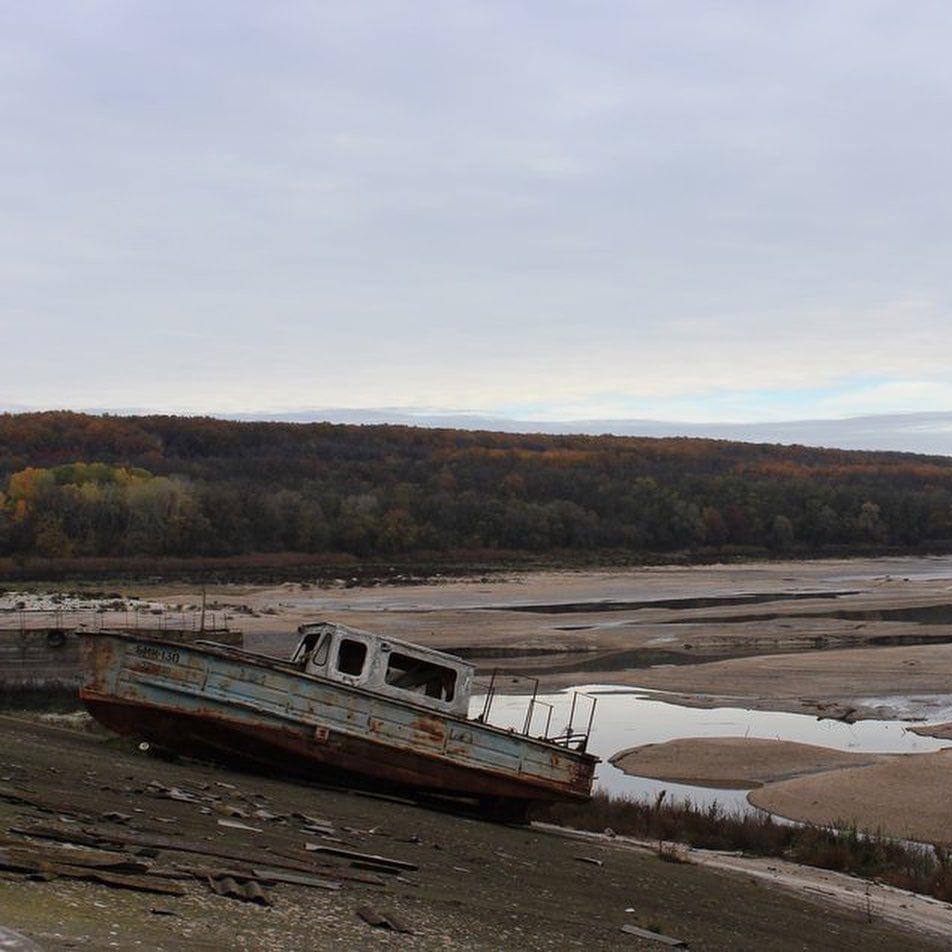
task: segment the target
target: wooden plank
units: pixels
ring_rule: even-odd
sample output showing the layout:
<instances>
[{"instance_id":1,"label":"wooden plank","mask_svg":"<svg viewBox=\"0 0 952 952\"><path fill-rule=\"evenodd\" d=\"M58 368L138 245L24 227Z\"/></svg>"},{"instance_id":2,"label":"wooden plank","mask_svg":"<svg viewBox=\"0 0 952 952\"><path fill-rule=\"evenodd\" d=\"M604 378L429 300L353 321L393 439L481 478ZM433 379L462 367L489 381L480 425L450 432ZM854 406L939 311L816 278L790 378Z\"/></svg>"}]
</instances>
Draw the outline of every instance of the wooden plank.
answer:
<instances>
[{"instance_id":1,"label":"wooden plank","mask_svg":"<svg viewBox=\"0 0 952 952\"><path fill-rule=\"evenodd\" d=\"M301 860L294 860L277 850L268 848L266 852L250 850L238 850L179 841L171 837L137 834L131 831L113 833L91 829L72 830L43 826L13 828L9 831L22 835L100 847L104 844L113 844L117 850L126 845L148 847L173 852L188 853L232 861L244 866L250 863L259 863L263 866L277 867L316 876L324 876L371 885L384 885L384 881L377 877L350 872L341 867L317 864L318 868ZM329 870L324 873L321 868Z\"/></svg>"},{"instance_id":2,"label":"wooden plank","mask_svg":"<svg viewBox=\"0 0 952 952\"><path fill-rule=\"evenodd\" d=\"M335 891L342 889L342 884L333 880L323 879L314 876L273 869L254 867L252 871L257 879L267 883L282 883L305 886L313 888Z\"/></svg>"},{"instance_id":3,"label":"wooden plank","mask_svg":"<svg viewBox=\"0 0 952 952\"><path fill-rule=\"evenodd\" d=\"M627 934L675 948L688 948L687 942L679 939L631 925L626 924L621 926L621 931Z\"/></svg>"},{"instance_id":4,"label":"wooden plank","mask_svg":"<svg viewBox=\"0 0 952 952\"><path fill-rule=\"evenodd\" d=\"M337 847L314 843L307 843L304 848L309 852L372 864L376 868L389 868L410 871L417 871L421 867L417 864L377 855L362 853Z\"/></svg>"}]
</instances>

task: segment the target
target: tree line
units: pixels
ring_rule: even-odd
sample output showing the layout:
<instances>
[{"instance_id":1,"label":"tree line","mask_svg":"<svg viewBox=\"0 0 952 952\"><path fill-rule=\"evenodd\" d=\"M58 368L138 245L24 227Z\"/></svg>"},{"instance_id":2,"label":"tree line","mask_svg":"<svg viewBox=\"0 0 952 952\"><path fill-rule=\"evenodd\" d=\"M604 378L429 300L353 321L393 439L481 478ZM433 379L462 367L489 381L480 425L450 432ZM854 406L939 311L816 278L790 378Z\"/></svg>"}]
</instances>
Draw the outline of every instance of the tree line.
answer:
<instances>
[{"instance_id":1,"label":"tree line","mask_svg":"<svg viewBox=\"0 0 952 952\"><path fill-rule=\"evenodd\" d=\"M211 556L274 552L339 553L367 557L468 550L533 552L620 550L637 553L750 550L806 553L863 546L911 547L952 541L952 458L763 445L696 439L526 435L388 426L232 422L208 418L99 416L56 412L0 415L0 555L58 557L142 555Z\"/></svg>"}]
</instances>

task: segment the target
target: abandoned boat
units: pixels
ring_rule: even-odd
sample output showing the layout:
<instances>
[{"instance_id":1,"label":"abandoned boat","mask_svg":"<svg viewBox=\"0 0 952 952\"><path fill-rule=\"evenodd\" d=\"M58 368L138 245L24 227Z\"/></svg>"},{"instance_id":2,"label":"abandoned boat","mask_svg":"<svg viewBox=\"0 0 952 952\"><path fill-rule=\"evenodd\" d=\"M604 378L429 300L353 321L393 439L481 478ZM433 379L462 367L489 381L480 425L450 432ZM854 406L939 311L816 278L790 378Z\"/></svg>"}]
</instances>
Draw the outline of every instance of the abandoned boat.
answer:
<instances>
[{"instance_id":1,"label":"abandoned boat","mask_svg":"<svg viewBox=\"0 0 952 952\"><path fill-rule=\"evenodd\" d=\"M482 810L504 818L519 818L532 802L589 799L597 758L585 752L592 718L584 730L575 730L572 717L559 736L549 737L549 718L541 737L529 736L536 697L527 698L528 711L522 732L488 724L496 677L488 688L479 716L468 716L474 684L474 666L452 655L340 625L323 622L300 627L300 644L287 662L211 641L181 644L119 631L80 631L84 678L79 694L92 715L108 729L178 753L340 783L365 784L475 801Z\"/></svg>"}]
</instances>

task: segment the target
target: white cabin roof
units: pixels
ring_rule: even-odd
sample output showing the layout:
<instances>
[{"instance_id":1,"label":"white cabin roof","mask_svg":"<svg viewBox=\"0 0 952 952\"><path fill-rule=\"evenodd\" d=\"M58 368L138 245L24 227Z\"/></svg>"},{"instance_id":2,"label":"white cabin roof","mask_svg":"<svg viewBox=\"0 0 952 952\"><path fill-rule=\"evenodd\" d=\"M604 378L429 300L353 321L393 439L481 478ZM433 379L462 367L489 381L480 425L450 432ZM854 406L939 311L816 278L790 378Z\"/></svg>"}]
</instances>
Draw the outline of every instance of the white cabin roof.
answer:
<instances>
[{"instance_id":1,"label":"white cabin roof","mask_svg":"<svg viewBox=\"0 0 952 952\"><path fill-rule=\"evenodd\" d=\"M297 629L302 638L291 661L303 664L308 672L445 712L466 716L475 672L475 666L453 655L399 639L373 633L332 622L317 622L302 625ZM351 670L342 662L343 642L360 642L365 648L365 656Z\"/></svg>"}]
</instances>

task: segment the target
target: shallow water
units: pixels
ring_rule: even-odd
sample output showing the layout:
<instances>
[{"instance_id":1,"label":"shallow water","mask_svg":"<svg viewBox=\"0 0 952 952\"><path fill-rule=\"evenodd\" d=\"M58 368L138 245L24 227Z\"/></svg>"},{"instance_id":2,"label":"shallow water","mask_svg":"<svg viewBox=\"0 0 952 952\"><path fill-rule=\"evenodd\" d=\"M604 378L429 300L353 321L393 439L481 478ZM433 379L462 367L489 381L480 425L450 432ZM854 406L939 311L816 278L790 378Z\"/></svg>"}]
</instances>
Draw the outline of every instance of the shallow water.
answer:
<instances>
[{"instance_id":1,"label":"shallow water","mask_svg":"<svg viewBox=\"0 0 952 952\"><path fill-rule=\"evenodd\" d=\"M647 609L673 609L682 610L723 607L751 604L808 599L834 599L841 596L857 594L856 591L820 591L802 592L737 593L732 595L719 595L633 600L598 599L572 602L538 603L526 604L519 603L496 606L490 606L490 610L551 614L594 613L629 611Z\"/></svg>"},{"instance_id":2,"label":"shallow water","mask_svg":"<svg viewBox=\"0 0 952 952\"><path fill-rule=\"evenodd\" d=\"M538 701L553 705L549 736L562 732L568 721L573 690L588 695L577 700L574 729L585 729L591 697L597 701L589 751L603 758L596 771L596 789L637 798L653 797L665 789L669 799L689 799L703 807L715 802L727 808L751 809L746 800L747 790L707 788L629 776L606 761L608 757L626 748L690 737L749 737L787 740L853 752L906 753L935 751L950 745L947 740L922 736L908 730L903 721L865 720L853 724L801 714L750 710L735 707L689 708L661 700L649 690L605 685L581 685L565 691L539 696ZM497 726L523 728L529 700L525 695L498 695L493 702L488 720ZM539 704L533 716L532 733L539 736L545 728L548 709ZM472 698L471 715L483 710L484 696Z\"/></svg>"}]
</instances>

